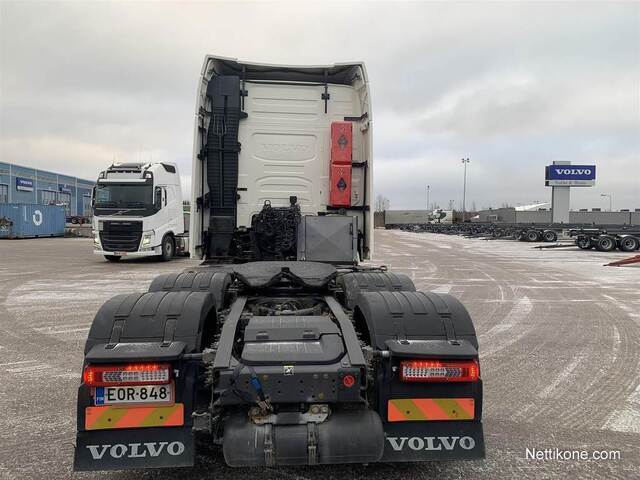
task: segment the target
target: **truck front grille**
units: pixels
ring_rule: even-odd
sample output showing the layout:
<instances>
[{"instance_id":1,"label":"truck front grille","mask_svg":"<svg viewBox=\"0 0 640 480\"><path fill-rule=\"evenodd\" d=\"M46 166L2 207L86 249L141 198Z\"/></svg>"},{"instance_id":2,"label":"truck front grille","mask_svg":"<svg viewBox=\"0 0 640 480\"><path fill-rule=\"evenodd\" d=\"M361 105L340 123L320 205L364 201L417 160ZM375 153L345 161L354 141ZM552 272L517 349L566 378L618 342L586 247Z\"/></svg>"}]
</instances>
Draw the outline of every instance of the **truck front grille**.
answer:
<instances>
[{"instance_id":1,"label":"truck front grille","mask_svg":"<svg viewBox=\"0 0 640 480\"><path fill-rule=\"evenodd\" d=\"M100 238L103 250L114 252L133 252L138 250L140 244L142 233L142 226L141 222L127 222L105 221L103 225L103 229L100 233Z\"/></svg>"}]
</instances>

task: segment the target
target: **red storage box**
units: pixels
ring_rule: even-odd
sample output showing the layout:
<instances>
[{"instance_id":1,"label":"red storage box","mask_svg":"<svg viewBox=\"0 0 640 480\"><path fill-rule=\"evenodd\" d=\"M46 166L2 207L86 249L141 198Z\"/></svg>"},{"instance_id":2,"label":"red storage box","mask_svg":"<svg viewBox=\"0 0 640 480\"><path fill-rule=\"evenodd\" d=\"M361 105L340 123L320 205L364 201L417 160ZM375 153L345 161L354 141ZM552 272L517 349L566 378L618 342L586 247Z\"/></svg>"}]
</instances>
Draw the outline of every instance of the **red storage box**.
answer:
<instances>
[{"instance_id":1,"label":"red storage box","mask_svg":"<svg viewBox=\"0 0 640 480\"><path fill-rule=\"evenodd\" d=\"M332 165L330 175L330 198L329 205L337 207L346 207L350 206L351 202L352 174L351 165Z\"/></svg>"},{"instance_id":2,"label":"red storage box","mask_svg":"<svg viewBox=\"0 0 640 480\"><path fill-rule=\"evenodd\" d=\"M331 124L331 164L350 165L352 162L352 143L353 139L352 126L351 122L336 121Z\"/></svg>"}]
</instances>

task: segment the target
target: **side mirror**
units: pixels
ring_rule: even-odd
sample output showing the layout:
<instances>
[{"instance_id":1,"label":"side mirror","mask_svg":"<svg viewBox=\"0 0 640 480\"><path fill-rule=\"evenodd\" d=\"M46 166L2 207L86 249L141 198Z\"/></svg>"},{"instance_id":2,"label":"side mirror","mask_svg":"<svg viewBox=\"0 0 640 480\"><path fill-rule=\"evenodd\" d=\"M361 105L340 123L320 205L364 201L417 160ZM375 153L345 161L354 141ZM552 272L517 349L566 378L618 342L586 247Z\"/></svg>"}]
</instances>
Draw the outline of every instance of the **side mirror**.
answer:
<instances>
[{"instance_id":1,"label":"side mirror","mask_svg":"<svg viewBox=\"0 0 640 480\"><path fill-rule=\"evenodd\" d=\"M91 204L90 202L91 208L93 208L95 207L95 201L96 187L94 186L91 191Z\"/></svg>"},{"instance_id":2,"label":"side mirror","mask_svg":"<svg viewBox=\"0 0 640 480\"><path fill-rule=\"evenodd\" d=\"M162 188L160 187L155 187L154 192L154 206L156 210L160 210L162 207Z\"/></svg>"}]
</instances>

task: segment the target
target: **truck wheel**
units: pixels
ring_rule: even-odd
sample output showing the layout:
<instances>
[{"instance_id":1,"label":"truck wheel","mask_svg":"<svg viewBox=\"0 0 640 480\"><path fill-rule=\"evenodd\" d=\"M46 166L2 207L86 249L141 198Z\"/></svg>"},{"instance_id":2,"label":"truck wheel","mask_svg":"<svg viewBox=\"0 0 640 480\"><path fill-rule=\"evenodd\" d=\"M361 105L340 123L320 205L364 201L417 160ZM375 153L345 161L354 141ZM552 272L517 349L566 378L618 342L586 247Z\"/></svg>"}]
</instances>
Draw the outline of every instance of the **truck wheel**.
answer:
<instances>
[{"instance_id":1,"label":"truck wheel","mask_svg":"<svg viewBox=\"0 0 640 480\"><path fill-rule=\"evenodd\" d=\"M78 218L76 217L71 217L71 223L74 224L78 224L79 222Z\"/></svg>"},{"instance_id":2,"label":"truck wheel","mask_svg":"<svg viewBox=\"0 0 640 480\"><path fill-rule=\"evenodd\" d=\"M609 252L615 250L616 246L616 242L612 237L608 236L601 236L597 241L596 246L596 250L604 252Z\"/></svg>"},{"instance_id":3,"label":"truck wheel","mask_svg":"<svg viewBox=\"0 0 640 480\"><path fill-rule=\"evenodd\" d=\"M553 242L557 241L557 235L554 231L548 230L543 233L543 238L544 242Z\"/></svg>"},{"instance_id":4,"label":"truck wheel","mask_svg":"<svg viewBox=\"0 0 640 480\"><path fill-rule=\"evenodd\" d=\"M541 237L540 233L534 230L530 230L526 232L526 240L530 242L536 242L540 241Z\"/></svg>"},{"instance_id":5,"label":"truck wheel","mask_svg":"<svg viewBox=\"0 0 640 480\"><path fill-rule=\"evenodd\" d=\"M227 291L232 282L232 278L230 274L226 272L218 272L207 270L187 270L181 273L170 273L157 276L152 282L149 288L149 292L158 291L202 291L211 293L215 301L216 309L222 309L226 307L228 298Z\"/></svg>"},{"instance_id":6,"label":"truck wheel","mask_svg":"<svg viewBox=\"0 0 640 480\"><path fill-rule=\"evenodd\" d=\"M345 306L352 311L354 307L359 294L366 291L415 291L416 289L411 279L407 276L403 274L397 274L389 272L356 272L343 275L337 278L336 284L342 288Z\"/></svg>"},{"instance_id":7,"label":"truck wheel","mask_svg":"<svg viewBox=\"0 0 640 480\"><path fill-rule=\"evenodd\" d=\"M162 246L162 253L161 255L162 261L167 261L171 260L174 255L175 250L175 246L174 241L171 235L165 235L163 238L161 248Z\"/></svg>"},{"instance_id":8,"label":"truck wheel","mask_svg":"<svg viewBox=\"0 0 640 480\"><path fill-rule=\"evenodd\" d=\"M631 252L640 248L640 239L633 236L624 236L619 242L619 247L621 251L627 252Z\"/></svg>"},{"instance_id":9,"label":"truck wheel","mask_svg":"<svg viewBox=\"0 0 640 480\"><path fill-rule=\"evenodd\" d=\"M105 259L111 262L116 262L120 261L121 257L120 256L112 255L104 255Z\"/></svg>"}]
</instances>

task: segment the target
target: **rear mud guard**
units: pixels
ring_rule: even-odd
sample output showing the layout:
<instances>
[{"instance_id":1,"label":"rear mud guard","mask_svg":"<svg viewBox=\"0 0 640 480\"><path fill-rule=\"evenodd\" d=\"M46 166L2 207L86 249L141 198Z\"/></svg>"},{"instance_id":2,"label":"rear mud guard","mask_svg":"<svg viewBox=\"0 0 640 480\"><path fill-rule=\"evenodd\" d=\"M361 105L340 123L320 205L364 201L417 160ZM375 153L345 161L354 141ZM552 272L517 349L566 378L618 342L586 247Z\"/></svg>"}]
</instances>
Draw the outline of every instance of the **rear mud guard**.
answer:
<instances>
[{"instance_id":1,"label":"rear mud guard","mask_svg":"<svg viewBox=\"0 0 640 480\"><path fill-rule=\"evenodd\" d=\"M386 438L382 462L408 462L440 460L472 459L485 457L485 448L482 422L449 421L435 421L431 422L410 422L384 423Z\"/></svg>"},{"instance_id":2,"label":"rear mud guard","mask_svg":"<svg viewBox=\"0 0 640 480\"><path fill-rule=\"evenodd\" d=\"M74 471L114 470L193 466L195 455L194 438L190 427L186 428L150 428L89 431L78 432L74 455Z\"/></svg>"}]
</instances>

